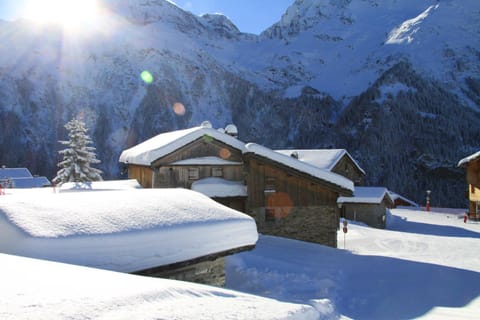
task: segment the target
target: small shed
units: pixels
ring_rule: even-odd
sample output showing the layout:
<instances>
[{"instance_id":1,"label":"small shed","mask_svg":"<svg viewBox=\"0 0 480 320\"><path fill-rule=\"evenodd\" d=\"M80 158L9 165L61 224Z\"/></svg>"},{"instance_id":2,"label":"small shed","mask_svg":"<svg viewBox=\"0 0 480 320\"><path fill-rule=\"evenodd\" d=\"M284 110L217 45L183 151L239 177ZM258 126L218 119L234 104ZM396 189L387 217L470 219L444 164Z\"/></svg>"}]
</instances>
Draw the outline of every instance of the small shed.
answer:
<instances>
[{"instance_id":1,"label":"small shed","mask_svg":"<svg viewBox=\"0 0 480 320\"><path fill-rule=\"evenodd\" d=\"M81 192L65 192L55 193L49 188L22 190L10 190L0 203L0 252L121 272L175 279L221 286L225 280L225 256L250 249L255 246L258 236L254 220L249 216L222 205L199 193L184 189L140 189L133 187L121 190L100 191L103 186L94 187L92 191L80 188Z\"/></svg>"},{"instance_id":2,"label":"small shed","mask_svg":"<svg viewBox=\"0 0 480 320\"><path fill-rule=\"evenodd\" d=\"M354 197L339 197L337 202L341 208L341 215L348 220L359 221L376 228L386 228L386 219L387 209L393 208L393 201L391 198L387 189L383 187L355 187L354 193Z\"/></svg>"},{"instance_id":3,"label":"small shed","mask_svg":"<svg viewBox=\"0 0 480 320\"><path fill-rule=\"evenodd\" d=\"M360 166L356 160L344 149L290 149L288 150L275 150L278 152L292 157L320 168L343 176L353 181L355 185L363 185L366 173Z\"/></svg>"},{"instance_id":4,"label":"small shed","mask_svg":"<svg viewBox=\"0 0 480 320\"><path fill-rule=\"evenodd\" d=\"M466 181L468 189L467 193L468 201L468 215L470 219L480 220L480 151L479 151L459 161L458 166L462 168L466 169Z\"/></svg>"}]
</instances>

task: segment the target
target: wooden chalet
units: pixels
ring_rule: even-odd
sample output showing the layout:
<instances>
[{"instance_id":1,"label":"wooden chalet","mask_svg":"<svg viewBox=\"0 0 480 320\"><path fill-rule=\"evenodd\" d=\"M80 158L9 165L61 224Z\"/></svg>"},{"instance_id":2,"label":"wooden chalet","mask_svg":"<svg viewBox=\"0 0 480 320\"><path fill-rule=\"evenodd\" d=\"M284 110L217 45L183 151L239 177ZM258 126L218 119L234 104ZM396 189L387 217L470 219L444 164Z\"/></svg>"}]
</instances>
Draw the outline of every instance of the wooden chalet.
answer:
<instances>
[{"instance_id":1,"label":"wooden chalet","mask_svg":"<svg viewBox=\"0 0 480 320\"><path fill-rule=\"evenodd\" d=\"M245 156L247 170L248 192L248 205L249 213L255 217L259 232L274 235L312 242L316 242L334 247L337 247L337 231L339 224L339 212L336 201L339 196L347 196L352 195L353 183L344 177L319 168L261 146L254 144L247 144Z\"/></svg>"},{"instance_id":2,"label":"wooden chalet","mask_svg":"<svg viewBox=\"0 0 480 320\"><path fill-rule=\"evenodd\" d=\"M231 135L211 128L210 124L206 123L201 126L189 129L163 133L132 148L124 151L119 160L128 166L128 179L137 179L144 188L178 188L195 189L201 192L206 188L221 190L227 188L233 183L245 186L243 170L243 156L244 144ZM245 212L246 192L240 190L238 194L221 192L217 194L207 193L210 197L223 204L243 212ZM214 184L211 178L216 178Z\"/></svg>"},{"instance_id":3,"label":"wooden chalet","mask_svg":"<svg viewBox=\"0 0 480 320\"><path fill-rule=\"evenodd\" d=\"M466 169L466 181L468 185L468 211L467 213L470 219L480 220L480 151L459 161L458 166Z\"/></svg>"},{"instance_id":4,"label":"wooden chalet","mask_svg":"<svg viewBox=\"0 0 480 320\"><path fill-rule=\"evenodd\" d=\"M390 196L390 194L386 188L382 187L355 187L354 193L354 197L340 197L337 201L341 209L341 216L349 220L364 222L366 224L372 227L385 229L386 225L386 221L387 209L390 209L394 207L394 203Z\"/></svg>"},{"instance_id":5,"label":"wooden chalet","mask_svg":"<svg viewBox=\"0 0 480 320\"><path fill-rule=\"evenodd\" d=\"M299 160L343 176L354 182L356 186L364 185L365 176L366 174L355 159L344 149L317 149L313 150L295 149L290 150L275 150L278 152L298 159Z\"/></svg>"},{"instance_id":6,"label":"wooden chalet","mask_svg":"<svg viewBox=\"0 0 480 320\"><path fill-rule=\"evenodd\" d=\"M259 232L319 243L336 247L336 234L339 223L339 211L336 200L340 196L349 196L353 194L353 182L342 176L255 144L245 144L235 137L235 132L214 130L209 123L198 127L161 134L123 152L119 160L128 167L128 178L137 179L142 186L148 188L167 188L178 187L196 190L227 206L246 213L255 218Z\"/></svg>"}]
</instances>

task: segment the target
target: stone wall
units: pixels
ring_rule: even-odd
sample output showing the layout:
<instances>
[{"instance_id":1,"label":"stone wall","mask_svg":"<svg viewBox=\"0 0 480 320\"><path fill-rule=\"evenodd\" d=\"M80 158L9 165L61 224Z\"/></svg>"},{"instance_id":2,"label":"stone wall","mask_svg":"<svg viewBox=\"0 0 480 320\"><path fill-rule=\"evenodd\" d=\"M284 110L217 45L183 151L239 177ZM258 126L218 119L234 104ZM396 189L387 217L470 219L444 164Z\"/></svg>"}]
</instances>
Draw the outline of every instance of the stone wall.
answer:
<instances>
[{"instance_id":1,"label":"stone wall","mask_svg":"<svg viewBox=\"0 0 480 320\"><path fill-rule=\"evenodd\" d=\"M344 210L345 218L349 220L364 222L366 224L372 227L385 229L386 223L386 207L384 203L379 204L344 204L345 209Z\"/></svg>"},{"instance_id":2,"label":"stone wall","mask_svg":"<svg viewBox=\"0 0 480 320\"><path fill-rule=\"evenodd\" d=\"M225 285L225 257L220 257L212 261L204 261L189 265L172 268L157 268L136 272L135 274L161 278L171 279L192 282L221 287Z\"/></svg>"},{"instance_id":3,"label":"stone wall","mask_svg":"<svg viewBox=\"0 0 480 320\"><path fill-rule=\"evenodd\" d=\"M337 244L338 215L336 208L329 206L314 206L310 207L293 207L286 216L283 214L286 210L280 210L284 216L278 217L273 220L265 220L265 208L261 208L254 210L252 214L256 221L259 233L294 239L304 241L317 243L336 248Z\"/></svg>"}]
</instances>

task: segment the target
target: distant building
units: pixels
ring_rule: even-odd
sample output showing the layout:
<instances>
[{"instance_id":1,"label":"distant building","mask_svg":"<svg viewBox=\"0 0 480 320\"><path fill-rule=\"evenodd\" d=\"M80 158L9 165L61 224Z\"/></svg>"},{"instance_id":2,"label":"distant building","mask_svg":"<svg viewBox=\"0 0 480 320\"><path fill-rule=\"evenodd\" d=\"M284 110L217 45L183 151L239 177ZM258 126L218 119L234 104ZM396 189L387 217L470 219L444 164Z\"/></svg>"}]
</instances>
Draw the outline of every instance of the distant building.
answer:
<instances>
[{"instance_id":1,"label":"distant building","mask_svg":"<svg viewBox=\"0 0 480 320\"><path fill-rule=\"evenodd\" d=\"M363 222L369 226L382 229L386 227L386 219L387 209L393 208L394 204L387 189L383 187L355 187L354 193L354 197L340 197L337 201L339 205L342 208L341 215L348 220L359 221Z\"/></svg>"},{"instance_id":2,"label":"distant building","mask_svg":"<svg viewBox=\"0 0 480 320\"><path fill-rule=\"evenodd\" d=\"M458 166L466 169L466 181L468 185L468 202L469 200L468 214L470 219L480 219L480 151L459 161Z\"/></svg>"},{"instance_id":3,"label":"distant building","mask_svg":"<svg viewBox=\"0 0 480 320\"><path fill-rule=\"evenodd\" d=\"M8 168L3 165L0 169L0 183L3 188L34 188L47 187L51 185L51 183L46 177L40 176L33 176L27 168Z\"/></svg>"},{"instance_id":4,"label":"distant building","mask_svg":"<svg viewBox=\"0 0 480 320\"><path fill-rule=\"evenodd\" d=\"M393 201L394 205L395 208L403 206L404 207L419 207L419 204L418 204L411 200L407 198L389 190L388 192L389 192L390 197Z\"/></svg>"},{"instance_id":5,"label":"distant building","mask_svg":"<svg viewBox=\"0 0 480 320\"><path fill-rule=\"evenodd\" d=\"M316 149L312 150L300 149L294 149L290 150L275 150L278 152L298 159L299 160L343 176L353 181L356 186L360 186L364 184L365 172L354 158L344 149Z\"/></svg>"},{"instance_id":6,"label":"distant building","mask_svg":"<svg viewBox=\"0 0 480 320\"><path fill-rule=\"evenodd\" d=\"M128 178L137 179L142 186L148 188L183 188L192 189L203 193L225 205L248 214L255 218L259 231L263 233L319 243L335 247L337 243L336 235L339 223L339 211L336 201L339 196L352 196L353 182L341 175L256 144L246 144L236 138L238 133L235 127L229 126L224 130L214 130L208 122L202 126L160 134L123 152L119 160L128 167Z\"/></svg>"}]
</instances>

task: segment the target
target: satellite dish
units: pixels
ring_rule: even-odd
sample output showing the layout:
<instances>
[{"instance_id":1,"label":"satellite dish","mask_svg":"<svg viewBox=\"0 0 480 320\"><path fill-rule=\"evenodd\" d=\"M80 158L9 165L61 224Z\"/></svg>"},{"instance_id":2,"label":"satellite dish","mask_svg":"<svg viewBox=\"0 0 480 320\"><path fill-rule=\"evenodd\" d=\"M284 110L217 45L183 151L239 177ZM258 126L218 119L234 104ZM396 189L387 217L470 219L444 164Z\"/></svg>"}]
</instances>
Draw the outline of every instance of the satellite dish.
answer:
<instances>
[{"instance_id":1,"label":"satellite dish","mask_svg":"<svg viewBox=\"0 0 480 320\"><path fill-rule=\"evenodd\" d=\"M210 121L204 121L201 123L201 127L207 128L211 128L213 127Z\"/></svg>"},{"instance_id":2,"label":"satellite dish","mask_svg":"<svg viewBox=\"0 0 480 320\"><path fill-rule=\"evenodd\" d=\"M225 127L225 132L229 135L235 137L239 136L238 135L238 131L237 127L233 124L230 124Z\"/></svg>"}]
</instances>

